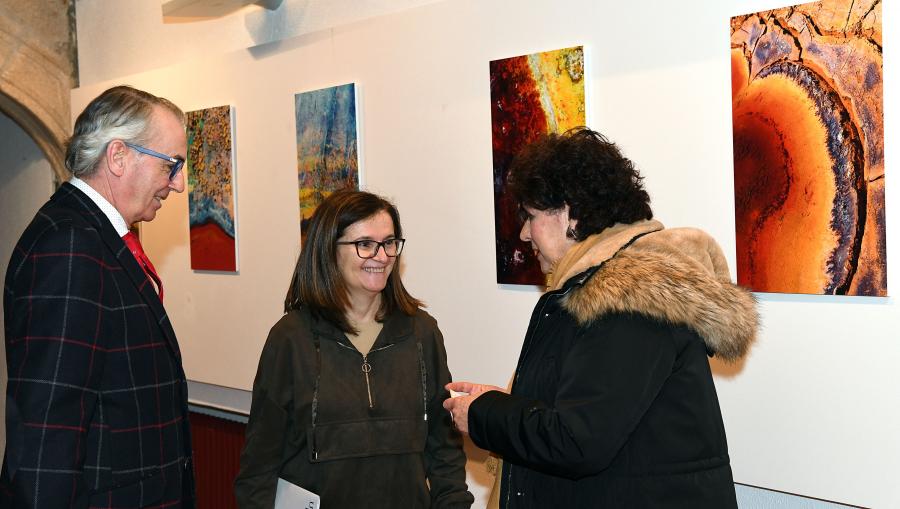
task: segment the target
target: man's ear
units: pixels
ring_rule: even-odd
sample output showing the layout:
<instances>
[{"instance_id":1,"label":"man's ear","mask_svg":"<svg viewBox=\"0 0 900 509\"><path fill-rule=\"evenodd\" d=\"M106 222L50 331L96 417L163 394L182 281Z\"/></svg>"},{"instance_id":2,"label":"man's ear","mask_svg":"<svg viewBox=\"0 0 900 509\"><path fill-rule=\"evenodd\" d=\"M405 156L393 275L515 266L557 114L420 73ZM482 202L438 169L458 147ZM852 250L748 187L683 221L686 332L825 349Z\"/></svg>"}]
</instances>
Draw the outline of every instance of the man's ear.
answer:
<instances>
[{"instance_id":1,"label":"man's ear","mask_svg":"<svg viewBox=\"0 0 900 509\"><path fill-rule=\"evenodd\" d=\"M127 153L126 154L127 146L120 140L113 140L107 145L105 153L106 159L106 165L110 172L120 178L125 172L126 159Z\"/></svg>"}]
</instances>

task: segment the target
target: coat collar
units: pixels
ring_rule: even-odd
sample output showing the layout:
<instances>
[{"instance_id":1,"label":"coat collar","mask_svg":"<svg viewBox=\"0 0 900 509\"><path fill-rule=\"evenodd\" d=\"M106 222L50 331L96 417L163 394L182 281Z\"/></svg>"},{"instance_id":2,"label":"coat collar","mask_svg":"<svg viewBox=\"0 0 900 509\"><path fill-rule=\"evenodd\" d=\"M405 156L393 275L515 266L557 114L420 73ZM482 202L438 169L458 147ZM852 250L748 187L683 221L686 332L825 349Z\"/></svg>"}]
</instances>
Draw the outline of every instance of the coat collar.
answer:
<instances>
[{"instance_id":1,"label":"coat collar","mask_svg":"<svg viewBox=\"0 0 900 509\"><path fill-rule=\"evenodd\" d=\"M638 237L644 234L664 229L662 223L654 220L649 220L630 224L617 224L572 246L554 268L551 275L549 289L554 290L561 288L572 277L602 263L615 255L618 251Z\"/></svg>"},{"instance_id":2,"label":"coat collar","mask_svg":"<svg viewBox=\"0 0 900 509\"><path fill-rule=\"evenodd\" d=\"M165 337L170 348L175 356L180 359L181 355L173 327L154 287L109 220L105 213L83 192L67 182L62 184L51 200L63 206L76 210L92 225L97 229L103 242L116 258L141 295L142 299L151 310Z\"/></svg>"},{"instance_id":3,"label":"coat collar","mask_svg":"<svg viewBox=\"0 0 900 509\"><path fill-rule=\"evenodd\" d=\"M412 336L414 327L414 321L413 317L399 311L395 311L386 317L382 329L373 345L373 349L378 347L385 346L403 341ZM329 321L323 319L311 312L312 318L312 326L313 332L322 337L326 338L349 345L351 344L348 338L339 328Z\"/></svg>"},{"instance_id":4,"label":"coat collar","mask_svg":"<svg viewBox=\"0 0 900 509\"><path fill-rule=\"evenodd\" d=\"M559 281L554 277L554 284L559 288L579 285L564 297L563 305L581 324L587 324L609 313L637 313L668 323L688 326L699 334L710 351L729 361L735 361L744 355L755 338L759 320L755 299L749 291L732 283L724 256L718 244L707 234L699 230L686 228L663 230L661 224L655 221L645 221L631 225L618 225L573 246L558 264L562 271Z\"/></svg>"}]
</instances>

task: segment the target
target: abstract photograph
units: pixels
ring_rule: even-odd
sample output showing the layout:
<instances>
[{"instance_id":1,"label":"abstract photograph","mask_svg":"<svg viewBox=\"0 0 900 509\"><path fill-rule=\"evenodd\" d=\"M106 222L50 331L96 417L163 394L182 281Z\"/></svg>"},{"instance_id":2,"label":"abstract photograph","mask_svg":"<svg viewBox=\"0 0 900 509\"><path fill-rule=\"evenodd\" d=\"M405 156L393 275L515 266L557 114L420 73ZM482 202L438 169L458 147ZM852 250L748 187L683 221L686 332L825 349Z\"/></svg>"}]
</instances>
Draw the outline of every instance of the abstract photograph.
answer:
<instances>
[{"instance_id":1,"label":"abstract photograph","mask_svg":"<svg viewBox=\"0 0 900 509\"><path fill-rule=\"evenodd\" d=\"M231 106L226 105L186 113L188 147L187 172L189 209L191 269L198 270L237 272L234 182Z\"/></svg>"},{"instance_id":2,"label":"abstract photograph","mask_svg":"<svg viewBox=\"0 0 900 509\"><path fill-rule=\"evenodd\" d=\"M731 18L732 99L737 269L738 283L759 292L873 296L887 296L882 39L881 0L824 0Z\"/></svg>"},{"instance_id":3,"label":"abstract photograph","mask_svg":"<svg viewBox=\"0 0 900 509\"><path fill-rule=\"evenodd\" d=\"M563 132L571 128L586 125L585 101L584 58L583 46L490 61L490 80L496 248L497 280L500 284L545 285L545 278L530 245L519 239L521 223L516 205L506 189L508 168L519 149L543 134Z\"/></svg>"},{"instance_id":4,"label":"abstract photograph","mask_svg":"<svg viewBox=\"0 0 900 509\"><path fill-rule=\"evenodd\" d=\"M295 94L295 107L298 181L302 232L317 206L330 194L339 189L359 187L359 174L355 85L353 83Z\"/></svg>"}]
</instances>

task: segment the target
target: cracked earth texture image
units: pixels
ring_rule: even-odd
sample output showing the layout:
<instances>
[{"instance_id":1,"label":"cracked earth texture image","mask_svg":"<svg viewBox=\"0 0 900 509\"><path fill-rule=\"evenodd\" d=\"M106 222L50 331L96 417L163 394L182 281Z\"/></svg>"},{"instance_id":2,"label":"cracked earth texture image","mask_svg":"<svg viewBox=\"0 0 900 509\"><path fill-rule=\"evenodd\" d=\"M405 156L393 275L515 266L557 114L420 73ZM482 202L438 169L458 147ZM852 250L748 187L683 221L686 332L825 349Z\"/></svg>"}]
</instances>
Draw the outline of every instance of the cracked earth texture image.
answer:
<instances>
[{"instance_id":1,"label":"cracked earth texture image","mask_svg":"<svg viewBox=\"0 0 900 509\"><path fill-rule=\"evenodd\" d=\"M518 208L505 188L509 166L519 149L539 136L550 132L559 133L585 124L585 91L583 46L569 48L490 61L490 81L497 277L497 283L545 286L545 277L530 245L521 241L519 235L522 224L518 217Z\"/></svg>"},{"instance_id":2,"label":"cracked earth texture image","mask_svg":"<svg viewBox=\"0 0 900 509\"><path fill-rule=\"evenodd\" d=\"M731 18L731 51L734 172L738 283L759 292L877 296L887 296L885 231L882 36L881 0L826 0Z\"/></svg>"}]
</instances>

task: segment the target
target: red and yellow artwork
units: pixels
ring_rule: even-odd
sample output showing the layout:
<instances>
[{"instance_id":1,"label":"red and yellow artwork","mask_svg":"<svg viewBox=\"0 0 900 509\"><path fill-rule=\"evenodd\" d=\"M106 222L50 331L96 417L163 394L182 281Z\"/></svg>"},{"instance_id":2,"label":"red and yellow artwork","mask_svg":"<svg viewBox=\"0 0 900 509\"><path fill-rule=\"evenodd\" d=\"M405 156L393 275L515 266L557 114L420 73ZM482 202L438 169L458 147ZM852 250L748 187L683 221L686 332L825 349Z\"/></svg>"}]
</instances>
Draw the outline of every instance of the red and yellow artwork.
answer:
<instances>
[{"instance_id":1,"label":"red and yellow artwork","mask_svg":"<svg viewBox=\"0 0 900 509\"><path fill-rule=\"evenodd\" d=\"M490 62L490 80L492 133L497 276L499 283L533 285L542 285L546 282L530 246L519 240L520 223L517 207L505 188L509 166L519 149L541 135L550 132L563 132L571 128L585 125L584 53L581 46L503 59Z\"/></svg>"},{"instance_id":2,"label":"red and yellow artwork","mask_svg":"<svg viewBox=\"0 0 900 509\"><path fill-rule=\"evenodd\" d=\"M881 0L824 0L817 2L731 18L731 58L737 265L738 283L760 292L887 296L885 235L882 37Z\"/></svg>"}]
</instances>

